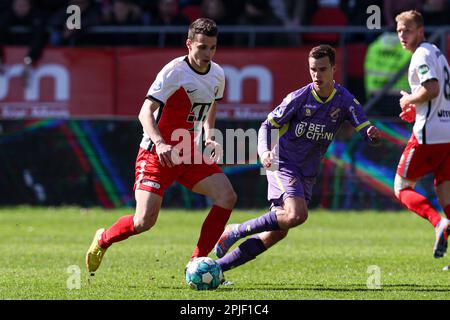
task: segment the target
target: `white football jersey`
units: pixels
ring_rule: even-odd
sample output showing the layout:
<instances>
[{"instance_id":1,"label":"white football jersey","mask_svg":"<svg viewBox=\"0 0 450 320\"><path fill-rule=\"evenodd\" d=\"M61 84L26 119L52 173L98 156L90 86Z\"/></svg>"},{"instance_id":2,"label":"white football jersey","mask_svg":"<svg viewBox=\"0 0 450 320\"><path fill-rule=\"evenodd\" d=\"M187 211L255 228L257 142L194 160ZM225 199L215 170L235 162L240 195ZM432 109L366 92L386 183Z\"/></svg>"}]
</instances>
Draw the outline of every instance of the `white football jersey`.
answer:
<instances>
[{"instance_id":1,"label":"white football jersey","mask_svg":"<svg viewBox=\"0 0 450 320\"><path fill-rule=\"evenodd\" d=\"M193 138L197 137L202 128L211 107L214 102L223 98L225 83L225 77L223 69L216 63L212 61L207 71L203 73L198 72L190 65L186 56L182 56L174 59L162 68L155 80L148 90L147 97L158 102L160 106L154 113L157 124L163 138L169 144L175 145L177 142L172 140L172 133L177 129L186 129L193 133ZM144 136L141 142L140 147L151 150L152 144L148 135L144 131Z\"/></svg>"},{"instance_id":2,"label":"white football jersey","mask_svg":"<svg viewBox=\"0 0 450 320\"><path fill-rule=\"evenodd\" d=\"M421 105L416 105L416 118L413 130L415 136L420 144L431 144L450 143L450 68L444 54L434 45L424 41L415 51L412 56L409 68L408 78L412 93L418 91L422 84L428 80L435 79L439 82L439 94L436 98Z\"/></svg>"}]
</instances>

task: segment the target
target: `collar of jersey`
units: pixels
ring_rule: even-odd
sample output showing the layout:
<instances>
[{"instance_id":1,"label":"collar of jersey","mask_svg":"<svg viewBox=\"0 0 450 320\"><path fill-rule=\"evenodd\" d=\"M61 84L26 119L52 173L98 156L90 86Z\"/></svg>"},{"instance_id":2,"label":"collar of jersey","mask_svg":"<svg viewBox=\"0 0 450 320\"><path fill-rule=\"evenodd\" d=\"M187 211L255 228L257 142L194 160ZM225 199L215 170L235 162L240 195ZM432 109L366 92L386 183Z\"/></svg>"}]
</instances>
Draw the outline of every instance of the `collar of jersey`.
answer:
<instances>
[{"instance_id":1,"label":"collar of jersey","mask_svg":"<svg viewBox=\"0 0 450 320\"><path fill-rule=\"evenodd\" d=\"M204 72L200 72L196 70L193 67L189 62L187 55L184 59L184 60L191 69L192 70L196 73L202 75L206 75L210 70L211 66L211 62L210 62L206 71Z\"/></svg>"},{"instance_id":2,"label":"collar of jersey","mask_svg":"<svg viewBox=\"0 0 450 320\"><path fill-rule=\"evenodd\" d=\"M318 95L316 91L312 87L312 94L316 101L322 104L325 104L332 100L336 92L336 88L333 88L333 90L329 97L328 97L326 101L323 101Z\"/></svg>"}]
</instances>

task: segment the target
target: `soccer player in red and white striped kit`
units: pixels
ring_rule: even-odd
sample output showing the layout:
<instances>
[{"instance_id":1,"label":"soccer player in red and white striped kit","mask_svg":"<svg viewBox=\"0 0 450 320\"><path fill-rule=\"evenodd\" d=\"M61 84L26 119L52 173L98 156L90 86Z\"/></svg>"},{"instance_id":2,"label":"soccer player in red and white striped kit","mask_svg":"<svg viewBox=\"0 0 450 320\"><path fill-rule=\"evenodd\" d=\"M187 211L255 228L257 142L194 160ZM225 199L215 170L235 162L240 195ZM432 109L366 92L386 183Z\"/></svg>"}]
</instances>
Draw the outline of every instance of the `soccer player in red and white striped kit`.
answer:
<instances>
[{"instance_id":1,"label":"soccer player in red and white striped kit","mask_svg":"<svg viewBox=\"0 0 450 320\"><path fill-rule=\"evenodd\" d=\"M176 181L194 192L210 197L213 201L213 205L202 226L198 243L191 256L191 260L196 257L207 256L212 249L222 233L237 199L236 195L228 179L216 163L222 152L222 147L215 141L213 135L216 115L217 101L222 99L225 86L224 70L212 60L216 51L218 30L214 21L204 18L199 18L190 25L186 42L188 55L173 59L159 73L150 88L140 111L139 118L144 132L135 166L135 191L136 205L135 214L123 216L108 229L98 229L86 256L87 269L92 274L97 270L107 249L114 243L148 230L156 223L163 199L164 191ZM198 145L203 127L205 134L205 145L213 151L207 160L200 154L201 163L194 159L199 159ZM188 136L181 149L183 154L181 156L177 132Z\"/></svg>"},{"instance_id":2,"label":"soccer player in red and white striped kit","mask_svg":"<svg viewBox=\"0 0 450 320\"><path fill-rule=\"evenodd\" d=\"M433 252L435 258L443 257L447 249L450 213L450 68L444 54L434 45L425 41L424 32L424 21L422 15L414 10L401 12L396 18L398 36L403 48L413 53L408 72L408 79L411 89L411 93L401 91L400 105L402 109L400 116L404 121L415 122L412 135L405 148L398 165L394 184L395 194L401 203L409 209L429 221L435 229L436 239ZM433 173L436 193L440 204L444 211L446 217L442 217L427 198L414 190L415 183L428 173Z\"/></svg>"}]
</instances>

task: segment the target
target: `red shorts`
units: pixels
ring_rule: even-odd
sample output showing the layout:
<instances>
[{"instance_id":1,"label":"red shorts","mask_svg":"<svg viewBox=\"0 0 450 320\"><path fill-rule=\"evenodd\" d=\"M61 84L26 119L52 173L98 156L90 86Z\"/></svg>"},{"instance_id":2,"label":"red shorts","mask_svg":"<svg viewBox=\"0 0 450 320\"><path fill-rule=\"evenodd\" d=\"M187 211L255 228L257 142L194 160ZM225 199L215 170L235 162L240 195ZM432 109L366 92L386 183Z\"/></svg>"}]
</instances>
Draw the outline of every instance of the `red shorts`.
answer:
<instances>
[{"instance_id":1,"label":"red shorts","mask_svg":"<svg viewBox=\"0 0 450 320\"><path fill-rule=\"evenodd\" d=\"M435 178L434 182L436 186L445 181L450 180L450 143L440 144L419 144L415 136L413 134L406 145L397 168L397 174L407 179L414 181L429 173L433 173Z\"/></svg>"},{"instance_id":2,"label":"red shorts","mask_svg":"<svg viewBox=\"0 0 450 320\"><path fill-rule=\"evenodd\" d=\"M140 147L137 157L135 167L135 179L134 190L138 189L148 191L163 196L165 190L169 187L176 181L191 190L199 182L205 178L217 173L221 173L223 172L219 166L215 163L211 164L201 163L203 164L182 164L172 167L162 166L155 151L149 151Z\"/></svg>"}]
</instances>

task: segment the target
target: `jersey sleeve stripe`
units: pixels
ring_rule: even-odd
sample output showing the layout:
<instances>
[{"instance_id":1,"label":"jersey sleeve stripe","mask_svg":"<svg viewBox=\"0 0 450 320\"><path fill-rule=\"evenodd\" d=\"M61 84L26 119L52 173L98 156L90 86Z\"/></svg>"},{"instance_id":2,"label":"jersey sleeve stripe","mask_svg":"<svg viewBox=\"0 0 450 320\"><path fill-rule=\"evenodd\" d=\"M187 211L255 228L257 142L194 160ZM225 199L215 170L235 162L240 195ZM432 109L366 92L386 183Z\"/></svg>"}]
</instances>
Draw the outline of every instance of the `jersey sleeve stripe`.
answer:
<instances>
[{"instance_id":1,"label":"jersey sleeve stripe","mask_svg":"<svg viewBox=\"0 0 450 320\"><path fill-rule=\"evenodd\" d=\"M215 101L218 101L223 100L223 97L219 98L216 98Z\"/></svg>"},{"instance_id":2,"label":"jersey sleeve stripe","mask_svg":"<svg viewBox=\"0 0 450 320\"><path fill-rule=\"evenodd\" d=\"M160 104L161 108L162 107L166 104L165 103L151 95L147 95L146 98L147 99L153 100L154 101Z\"/></svg>"},{"instance_id":3,"label":"jersey sleeve stripe","mask_svg":"<svg viewBox=\"0 0 450 320\"><path fill-rule=\"evenodd\" d=\"M278 128L282 127L277 123L276 123L271 114L269 114L268 118L269 122L275 127Z\"/></svg>"},{"instance_id":4,"label":"jersey sleeve stripe","mask_svg":"<svg viewBox=\"0 0 450 320\"><path fill-rule=\"evenodd\" d=\"M367 121L363 123L356 127L355 130L358 132L365 127L369 125L370 125L370 121Z\"/></svg>"}]
</instances>

